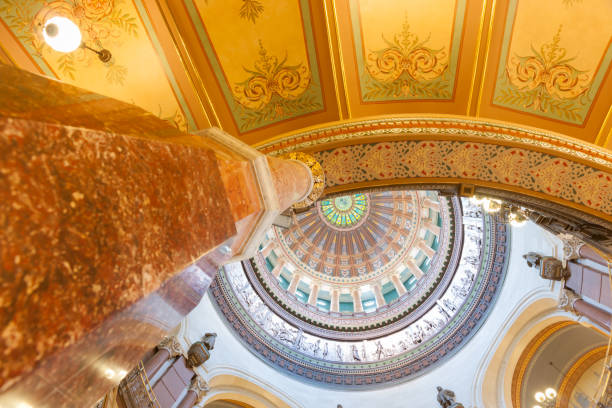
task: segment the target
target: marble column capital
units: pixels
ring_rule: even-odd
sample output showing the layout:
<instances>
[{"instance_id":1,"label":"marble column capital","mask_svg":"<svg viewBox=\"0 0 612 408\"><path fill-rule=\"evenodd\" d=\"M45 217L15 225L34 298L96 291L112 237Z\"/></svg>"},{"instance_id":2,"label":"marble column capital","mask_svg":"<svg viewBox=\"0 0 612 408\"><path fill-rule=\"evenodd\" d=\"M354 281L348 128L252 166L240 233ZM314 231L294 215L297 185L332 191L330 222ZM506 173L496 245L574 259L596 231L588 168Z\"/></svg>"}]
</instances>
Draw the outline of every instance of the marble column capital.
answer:
<instances>
[{"instance_id":1,"label":"marble column capital","mask_svg":"<svg viewBox=\"0 0 612 408\"><path fill-rule=\"evenodd\" d=\"M190 385L187 391L193 391L197 395L196 404L199 404L204 397L210 390L210 388L208 384L201 376L196 374L192 380Z\"/></svg>"},{"instance_id":2,"label":"marble column capital","mask_svg":"<svg viewBox=\"0 0 612 408\"><path fill-rule=\"evenodd\" d=\"M183 349L177 337L175 336L166 336L156 347L161 350L161 349L166 350L170 353L170 357L173 358L184 354Z\"/></svg>"},{"instance_id":3,"label":"marble column capital","mask_svg":"<svg viewBox=\"0 0 612 408\"><path fill-rule=\"evenodd\" d=\"M568 233L561 233L557 235L563 242L563 263L567 262L568 260L572 260L580 258L580 249L585 243L581 240L573 235Z\"/></svg>"},{"instance_id":4,"label":"marble column capital","mask_svg":"<svg viewBox=\"0 0 612 408\"><path fill-rule=\"evenodd\" d=\"M581 296L570 290L565 288L563 288L560 292L558 301L558 305L561 309L572 313L577 314L575 310L574 306L577 301L582 299Z\"/></svg>"}]
</instances>

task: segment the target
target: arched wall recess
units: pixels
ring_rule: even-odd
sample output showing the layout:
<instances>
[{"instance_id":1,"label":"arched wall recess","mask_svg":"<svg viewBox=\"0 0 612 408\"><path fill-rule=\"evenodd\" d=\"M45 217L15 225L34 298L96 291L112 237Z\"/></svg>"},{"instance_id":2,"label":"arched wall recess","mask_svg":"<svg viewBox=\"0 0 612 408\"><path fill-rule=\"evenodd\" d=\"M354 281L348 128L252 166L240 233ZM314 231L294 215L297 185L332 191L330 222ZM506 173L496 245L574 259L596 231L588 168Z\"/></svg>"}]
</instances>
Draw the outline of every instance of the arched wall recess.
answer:
<instances>
[{"instance_id":1,"label":"arched wall recess","mask_svg":"<svg viewBox=\"0 0 612 408\"><path fill-rule=\"evenodd\" d=\"M215 367L210 373L211 377L209 384L210 390L207 394L204 400L204 406L214 401L221 400L231 400L251 405L255 407L263 407L286 408L300 406L287 395L279 395L278 390L274 390L273 386L262 383L241 370L228 367Z\"/></svg>"},{"instance_id":2,"label":"arched wall recess","mask_svg":"<svg viewBox=\"0 0 612 408\"><path fill-rule=\"evenodd\" d=\"M547 215L578 219L605 229L603 235L608 236L612 230L612 152L562 135L495 121L482 121L450 116L420 117L403 116L347 121L282 136L259 145L258 149L268 154L277 155L292 151L307 151L313 154L323 166L326 176L326 194L368 187L404 184L446 184L451 185L472 184L476 186L476 191L499 196L536 209L549 209Z\"/></svg>"}]
</instances>

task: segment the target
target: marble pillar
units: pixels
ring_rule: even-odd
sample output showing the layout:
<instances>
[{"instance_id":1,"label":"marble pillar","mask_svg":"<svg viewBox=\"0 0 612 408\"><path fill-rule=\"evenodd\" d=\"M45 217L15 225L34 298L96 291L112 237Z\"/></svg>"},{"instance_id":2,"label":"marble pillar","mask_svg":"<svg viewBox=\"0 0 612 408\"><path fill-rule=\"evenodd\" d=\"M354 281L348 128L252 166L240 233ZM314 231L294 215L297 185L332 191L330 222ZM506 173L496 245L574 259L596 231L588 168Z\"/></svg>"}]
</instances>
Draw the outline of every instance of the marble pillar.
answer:
<instances>
[{"instance_id":1,"label":"marble pillar","mask_svg":"<svg viewBox=\"0 0 612 408\"><path fill-rule=\"evenodd\" d=\"M424 240L420 240L417 245L417 247L423 251L428 258L432 259L435 254L435 250L428 246L426 242Z\"/></svg>"},{"instance_id":2,"label":"marble pillar","mask_svg":"<svg viewBox=\"0 0 612 408\"><path fill-rule=\"evenodd\" d=\"M286 260L283 258L278 258L277 263L271 272L274 277L277 278L281 275L282 272L284 267L286 264Z\"/></svg>"},{"instance_id":3,"label":"marble pillar","mask_svg":"<svg viewBox=\"0 0 612 408\"><path fill-rule=\"evenodd\" d=\"M299 283L301 276L299 273L295 272L294 272L289 286L287 290L288 290L288 292L293 294L295 293Z\"/></svg>"},{"instance_id":4,"label":"marble pillar","mask_svg":"<svg viewBox=\"0 0 612 408\"><path fill-rule=\"evenodd\" d=\"M581 245L578 251L579 255L584 258L588 259L601 265L606 266L608 265L608 262L596 251L591 247L587 245Z\"/></svg>"},{"instance_id":5,"label":"marble pillar","mask_svg":"<svg viewBox=\"0 0 612 408\"><path fill-rule=\"evenodd\" d=\"M399 296L401 296L407 292L407 290L403 284L400 279L400 276L397 274L392 274L390 278Z\"/></svg>"},{"instance_id":6,"label":"marble pillar","mask_svg":"<svg viewBox=\"0 0 612 408\"><path fill-rule=\"evenodd\" d=\"M609 312L597 306L583 300L582 297L570 290L566 289L561 290L559 300L559 307L562 309L575 314L578 316L584 316L605 330L610 332L612 316Z\"/></svg>"},{"instance_id":7,"label":"marble pillar","mask_svg":"<svg viewBox=\"0 0 612 408\"><path fill-rule=\"evenodd\" d=\"M339 290L337 289L332 289L331 296L331 303L330 308L331 312L339 312Z\"/></svg>"},{"instance_id":8,"label":"marble pillar","mask_svg":"<svg viewBox=\"0 0 612 408\"><path fill-rule=\"evenodd\" d=\"M439 212L440 206L439 202L434 201L429 198L424 198L421 203L423 207L429 209L433 209Z\"/></svg>"},{"instance_id":9,"label":"marble pillar","mask_svg":"<svg viewBox=\"0 0 612 408\"><path fill-rule=\"evenodd\" d=\"M308 302L308 304L315 306L316 306L317 299L319 290L319 286L316 284L314 284L309 295Z\"/></svg>"},{"instance_id":10,"label":"marble pillar","mask_svg":"<svg viewBox=\"0 0 612 408\"><path fill-rule=\"evenodd\" d=\"M89 406L114 384L100 377L100 364L129 369L199 302L220 265L228 261L232 253L246 255L245 242L255 248L255 241L292 197L303 196L310 179L297 162L275 162L275 168L296 167L290 183L273 175L267 157L256 151L256 164L244 158L244 144L215 128L196 135L183 133L166 122L138 107L0 64L0 221L0 259L4 273L0 277L0 304L7 305L0 313L5 323L0 338L0 400L26 398L31 406Z\"/></svg>"},{"instance_id":11,"label":"marble pillar","mask_svg":"<svg viewBox=\"0 0 612 408\"><path fill-rule=\"evenodd\" d=\"M421 270L413 259L410 258L406 260L406 265L410 271L415 277L415 278L420 279L423 275L423 271Z\"/></svg>"},{"instance_id":12,"label":"marble pillar","mask_svg":"<svg viewBox=\"0 0 612 408\"><path fill-rule=\"evenodd\" d=\"M430 218L425 218L423 221L423 225L427 230L431 231L434 235L439 236L440 234L440 227L433 222Z\"/></svg>"},{"instance_id":13,"label":"marble pillar","mask_svg":"<svg viewBox=\"0 0 612 408\"><path fill-rule=\"evenodd\" d=\"M202 400L206 394L210 389L207 383L203 378L198 375L196 375L193 379L191 384L188 389L187 393L183 399L176 408L191 408Z\"/></svg>"},{"instance_id":14,"label":"marble pillar","mask_svg":"<svg viewBox=\"0 0 612 408\"><path fill-rule=\"evenodd\" d=\"M354 289L353 288L352 293L354 308L354 312L359 313L359 312L363 312L363 305L362 305L360 293L358 289Z\"/></svg>"},{"instance_id":15,"label":"marble pillar","mask_svg":"<svg viewBox=\"0 0 612 408\"><path fill-rule=\"evenodd\" d=\"M374 292L377 305L377 307L380 307L386 304L382 291L382 287L380 283L376 283L373 287Z\"/></svg>"},{"instance_id":16,"label":"marble pillar","mask_svg":"<svg viewBox=\"0 0 612 408\"><path fill-rule=\"evenodd\" d=\"M277 217L294 203L309 195L313 187L313 178L309 168L305 164L295 160L288 160L268 157L255 149L219 129L212 128L193 133L212 146L219 160L224 185L230 197L229 201L236 224L237 234L232 244L232 261L244 260L255 256L269 228Z\"/></svg>"}]
</instances>

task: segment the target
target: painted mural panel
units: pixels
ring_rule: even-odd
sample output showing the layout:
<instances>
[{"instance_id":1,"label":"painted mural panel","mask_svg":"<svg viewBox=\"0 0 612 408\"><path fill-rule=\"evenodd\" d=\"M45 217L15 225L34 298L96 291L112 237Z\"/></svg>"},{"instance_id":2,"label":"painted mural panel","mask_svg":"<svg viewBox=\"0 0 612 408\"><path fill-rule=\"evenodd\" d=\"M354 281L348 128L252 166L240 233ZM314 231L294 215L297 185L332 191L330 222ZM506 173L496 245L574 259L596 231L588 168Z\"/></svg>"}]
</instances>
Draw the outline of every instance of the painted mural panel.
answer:
<instances>
[{"instance_id":1,"label":"painted mural panel","mask_svg":"<svg viewBox=\"0 0 612 408\"><path fill-rule=\"evenodd\" d=\"M493 103L497 105L574 124L583 124L612 59L612 3L608 0L548 0L528 1L511 0L507 17L501 56Z\"/></svg>"},{"instance_id":2,"label":"painted mural panel","mask_svg":"<svg viewBox=\"0 0 612 408\"><path fill-rule=\"evenodd\" d=\"M56 0L52 1L38 0L1 0L0 5L0 18L6 25L45 74L89 90L137 105L169 121L182 130L195 126L158 44L141 1L134 2L127 0ZM85 43L95 49L107 48L112 52L113 58L107 63L102 63L93 52L80 48L70 53L60 53L50 48L42 38L41 32L44 21L53 16L67 17L79 26Z\"/></svg>"},{"instance_id":3,"label":"painted mural panel","mask_svg":"<svg viewBox=\"0 0 612 408\"><path fill-rule=\"evenodd\" d=\"M322 110L324 106L316 58L308 0L294 1L279 0L262 2L255 0L187 0L186 5L225 98L240 132L245 132L287 119Z\"/></svg>"},{"instance_id":4,"label":"painted mural panel","mask_svg":"<svg viewBox=\"0 0 612 408\"><path fill-rule=\"evenodd\" d=\"M360 79L361 97L364 102L422 99L452 99L465 9L465 0L415 0L408 4L402 0L350 0L350 9L357 64Z\"/></svg>"}]
</instances>

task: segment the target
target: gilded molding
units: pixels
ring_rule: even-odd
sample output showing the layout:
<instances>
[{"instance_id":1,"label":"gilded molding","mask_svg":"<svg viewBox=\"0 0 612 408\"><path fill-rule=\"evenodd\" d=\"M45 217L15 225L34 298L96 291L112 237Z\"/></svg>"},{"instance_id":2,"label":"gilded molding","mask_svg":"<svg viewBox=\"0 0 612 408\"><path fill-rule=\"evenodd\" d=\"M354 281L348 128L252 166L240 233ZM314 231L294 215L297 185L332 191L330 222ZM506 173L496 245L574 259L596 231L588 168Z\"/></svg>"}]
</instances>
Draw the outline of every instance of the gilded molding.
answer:
<instances>
[{"instance_id":1,"label":"gilded molding","mask_svg":"<svg viewBox=\"0 0 612 408\"><path fill-rule=\"evenodd\" d=\"M562 321L548 326L535 335L535 337L530 341L521 354L515 367L511 385L511 390L512 406L516 408L521 408L521 401L520 394L522 387L524 377L526 370L535 354L542 344L556 332L571 325L578 324L573 321Z\"/></svg>"},{"instance_id":2,"label":"gilded molding","mask_svg":"<svg viewBox=\"0 0 612 408\"><path fill-rule=\"evenodd\" d=\"M568 408L571 395L577 383L587 370L597 361L606 357L607 346L601 346L590 351L578 358L565 375L558 390L558 408Z\"/></svg>"}]
</instances>

